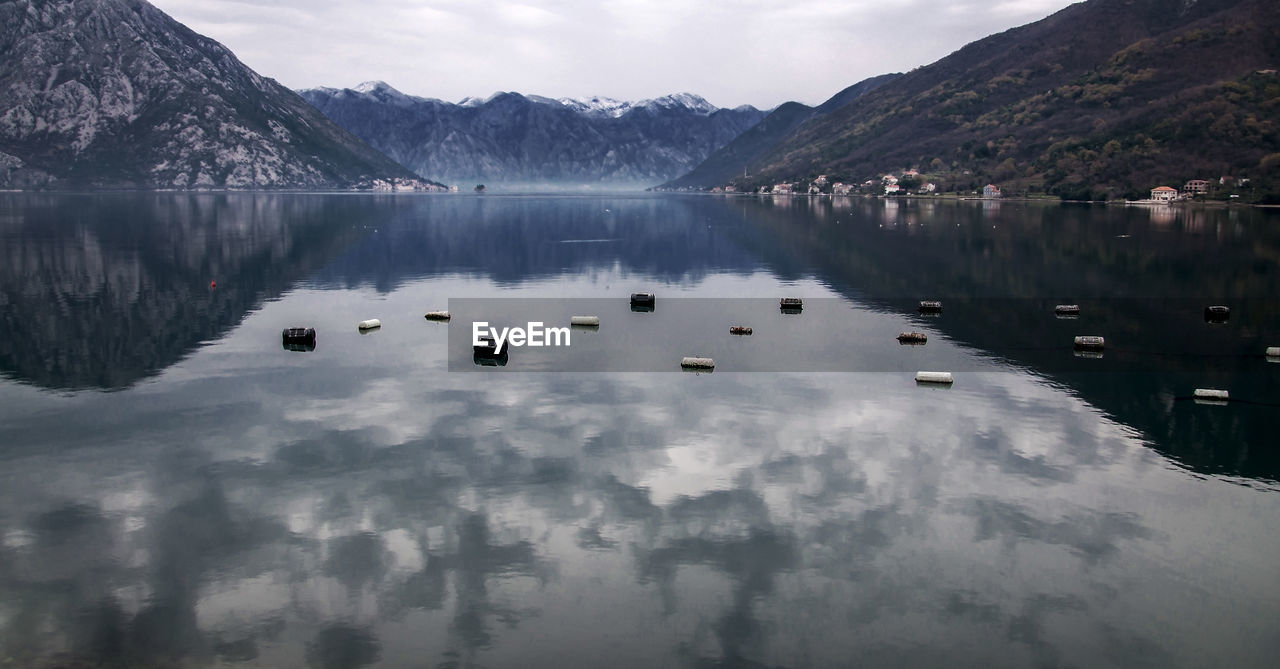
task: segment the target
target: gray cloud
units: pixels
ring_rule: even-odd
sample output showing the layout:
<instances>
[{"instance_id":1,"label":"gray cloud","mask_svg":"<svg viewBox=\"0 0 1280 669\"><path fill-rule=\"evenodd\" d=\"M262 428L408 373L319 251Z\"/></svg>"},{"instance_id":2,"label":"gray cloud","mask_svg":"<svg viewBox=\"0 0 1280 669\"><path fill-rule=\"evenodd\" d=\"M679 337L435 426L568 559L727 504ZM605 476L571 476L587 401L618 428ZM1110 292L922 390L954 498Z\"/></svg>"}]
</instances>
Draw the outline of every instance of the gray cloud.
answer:
<instances>
[{"instance_id":1,"label":"gray cloud","mask_svg":"<svg viewBox=\"0 0 1280 669\"><path fill-rule=\"evenodd\" d=\"M822 0L783 4L753 0L726 0L692 3L681 0L550 0L535 2L498 2L371 0L359 3L304 0L157 0L154 4L195 30L223 42L252 68L291 87L352 86L366 80L381 79L408 93L450 100L508 90L558 97L602 95L634 100L682 91L697 92L722 107L749 104L768 108L791 99L813 104L866 77L925 65L976 39L1042 18L1070 3L1063 0L1017 0L995 4L968 1L947 3Z\"/></svg>"}]
</instances>

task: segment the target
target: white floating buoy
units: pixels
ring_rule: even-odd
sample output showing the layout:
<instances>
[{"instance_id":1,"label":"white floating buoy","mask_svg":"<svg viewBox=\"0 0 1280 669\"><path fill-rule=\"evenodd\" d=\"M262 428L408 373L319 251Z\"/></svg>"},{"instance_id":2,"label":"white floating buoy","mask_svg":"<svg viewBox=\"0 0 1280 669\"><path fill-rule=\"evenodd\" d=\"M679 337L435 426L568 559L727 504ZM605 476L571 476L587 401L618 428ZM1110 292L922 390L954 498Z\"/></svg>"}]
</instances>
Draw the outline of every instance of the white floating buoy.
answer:
<instances>
[{"instance_id":1,"label":"white floating buoy","mask_svg":"<svg viewBox=\"0 0 1280 669\"><path fill-rule=\"evenodd\" d=\"M684 357L681 361L681 367L687 369L692 369L707 370L714 369L715 365L714 360L708 357Z\"/></svg>"},{"instance_id":2,"label":"white floating buoy","mask_svg":"<svg viewBox=\"0 0 1280 669\"><path fill-rule=\"evenodd\" d=\"M1101 336L1076 336L1074 339L1074 347L1079 350L1088 350L1099 351L1103 349L1105 344L1105 339Z\"/></svg>"},{"instance_id":3,"label":"white floating buoy","mask_svg":"<svg viewBox=\"0 0 1280 669\"><path fill-rule=\"evenodd\" d=\"M1194 399L1225 401L1229 401L1229 393L1227 390L1209 389L1195 389L1193 395Z\"/></svg>"},{"instance_id":4,"label":"white floating buoy","mask_svg":"<svg viewBox=\"0 0 1280 669\"><path fill-rule=\"evenodd\" d=\"M430 311L425 314L425 318L428 320L439 321L449 321L451 318L450 312L446 311Z\"/></svg>"},{"instance_id":5,"label":"white floating buoy","mask_svg":"<svg viewBox=\"0 0 1280 669\"><path fill-rule=\"evenodd\" d=\"M942 305L941 301L924 300L919 302L918 311L923 314L940 314L942 311Z\"/></svg>"},{"instance_id":6,"label":"white floating buoy","mask_svg":"<svg viewBox=\"0 0 1280 669\"><path fill-rule=\"evenodd\" d=\"M1271 358L1280 358L1280 347L1268 347L1265 352L1266 357Z\"/></svg>"},{"instance_id":7,"label":"white floating buoy","mask_svg":"<svg viewBox=\"0 0 1280 669\"><path fill-rule=\"evenodd\" d=\"M921 345L927 343L927 335L924 333L911 331L913 332L902 332L897 336L897 340L902 344L912 344Z\"/></svg>"},{"instance_id":8,"label":"white floating buoy","mask_svg":"<svg viewBox=\"0 0 1280 669\"><path fill-rule=\"evenodd\" d=\"M363 330L377 329L381 327L381 323L379 319L368 319L358 323L358 329Z\"/></svg>"},{"instance_id":9,"label":"white floating buoy","mask_svg":"<svg viewBox=\"0 0 1280 669\"><path fill-rule=\"evenodd\" d=\"M918 371L914 379L919 383L948 384L953 384L953 375L949 372Z\"/></svg>"},{"instance_id":10,"label":"white floating buoy","mask_svg":"<svg viewBox=\"0 0 1280 669\"><path fill-rule=\"evenodd\" d=\"M599 327L600 321L598 317L594 316L573 316L570 320L571 326L586 327Z\"/></svg>"},{"instance_id":11,"label":"white floating buoy","mask_svg":"<svg viewBox=\"0 0 1280 669\"><path fill-rule=\"evenodd\" d=\"M1056 305L1054 310L1056 315L1080 315L1080 307L1077 305L1065 305Z\"/></svg>"},{"instance_id":12,"label":"white floating buoy","mask_svg":"<svg viewBox=\"0 0 1280 669\"><path fill-rule=\"evenodd\" d=\"M1227 390L1207 389L1195 389L1193 395L1193 401L1198 404L1219 405L1224 405L1229 403L1229 394Z\"/></svg>"}]
</instances>

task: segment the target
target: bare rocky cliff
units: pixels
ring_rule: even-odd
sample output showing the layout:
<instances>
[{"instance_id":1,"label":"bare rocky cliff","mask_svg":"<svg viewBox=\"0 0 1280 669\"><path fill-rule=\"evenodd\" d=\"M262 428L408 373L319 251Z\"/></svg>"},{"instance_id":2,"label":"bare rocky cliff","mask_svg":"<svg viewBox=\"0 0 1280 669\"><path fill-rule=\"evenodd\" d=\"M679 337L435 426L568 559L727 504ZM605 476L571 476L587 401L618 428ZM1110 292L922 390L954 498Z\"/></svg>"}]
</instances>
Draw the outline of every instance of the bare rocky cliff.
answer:
<instances>
[{"instance_id":1,"label":"bare rocky cliff","mask_svg":"<svg viewBox=\"0 0 1280 669\"><path fill-rule=\"evenodd\" d=\"M412 173L329 121L293 92L245 66L225 47L192 31L143 0L0 0L0 187L236 189L373 187L375 180L413 179Z\"/></svg>"}]
</instances>

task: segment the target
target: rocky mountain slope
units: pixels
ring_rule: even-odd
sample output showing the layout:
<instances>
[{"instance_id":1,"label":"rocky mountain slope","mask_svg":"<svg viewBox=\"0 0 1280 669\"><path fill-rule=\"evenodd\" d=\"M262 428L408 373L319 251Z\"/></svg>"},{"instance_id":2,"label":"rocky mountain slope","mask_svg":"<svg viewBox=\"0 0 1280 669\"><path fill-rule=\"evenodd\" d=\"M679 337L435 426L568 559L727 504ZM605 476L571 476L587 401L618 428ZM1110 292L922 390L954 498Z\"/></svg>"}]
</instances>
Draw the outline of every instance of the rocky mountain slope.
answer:
<instances>
[{"instance_id":1,"label":"rocky mountain slope","mask_svg":"<svg viewBox=\"0 0 1280 669\"><path fill-rule=\"evenodd\" d=\"M588 100L555 99L502 92L483 100L471 98L455 103L407 95L382 82L372 82L353 89L318 88L299 93L332 120L417 173L451 182L519 185L586 184L610 186L654 185L683 174L726 143L761 120L766 113L749 106L721 110L696 95L682 94L637 102L622 102L599 97Z\"/></svg>"},{"instance_id":2,"label":"rocky mountain slope","mask_svg":"<svg viewBox=\"0 0 1280 669\"><path fill-rule=\"evenodd\" d=\"M1045 191L1068 197L1132 197L1162 183L1177 186L1192 178L1217 179L1222 175L1249 176L1256 184L1274 183L1280 160L1280 17L1273 0L1089 0L1069 7L1045 19L974 42L938 62L913 71L830 114L804 123L748 167L757 185L827 173L848 181L912 167L936 176L946 187L966 191L990 181L1005 186L1006 192Z\"/></svg>"},{"instance_id":3,"label":"rocky mountain slope","mask_svg":"<svg viewBox=\"0 0 1280 669\"><path fill-rule=\"evenodd\" d=\"M0 0L0 187L117 188L345 188L373 185L374 180L413 179L413 174L335 125L294 93L248 68L223 46L192 31L143 0Z\"/></svg>"},{"instance_id":4,"label":"rocky mountain slope","mask_svg":"<svg viewBox=\"0 0 1280 669\"><path fill-rule=\"evenodd\" d=\"M901 75L888 74L867 79L848 87L817 107L812 107L796 102L788 102L776 108L760 122L716 151L690 172L659 187L660 190L704 189L728 183L740 176L749 177L745 169L773 149L784 138L805 122L831 113Z\"/></svg>"}]
</instances>

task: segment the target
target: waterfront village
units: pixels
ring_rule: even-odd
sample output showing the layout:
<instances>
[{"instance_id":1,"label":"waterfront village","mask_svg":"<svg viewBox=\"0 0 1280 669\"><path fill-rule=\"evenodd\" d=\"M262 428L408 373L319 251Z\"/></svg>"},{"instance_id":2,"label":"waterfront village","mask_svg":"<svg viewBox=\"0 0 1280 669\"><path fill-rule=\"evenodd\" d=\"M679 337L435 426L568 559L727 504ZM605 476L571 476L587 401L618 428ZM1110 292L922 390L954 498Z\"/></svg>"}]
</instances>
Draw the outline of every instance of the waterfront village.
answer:
<instances>
[{"instance_id":1,"label":"waterfront village","mask_svg":"<svg viewBox=\"0 0 1280 669\"><path fill-rule=\"evenodd\" d=\"M787 195L882 196L886 197L905 196L934 196L943 194L937 184L915 169L908 169L898 175L886 174L877 179L869 179L859 184L851 184L830 181L827 175L820 175L808 182L784 182L762 186L751 192L757 194ZM1250 179L1224 175L1213 181L1202 179L1190 179L1179 188L1163 185L1152 187L1149 198L1131 201L1146 204L1160 204L1207 199L1214 195L1220 195L1220 199L1232 201L1241 197L1233 191L1249 186ZM1000 186L990 183L969 192L967 198L963 191L955 194L962 199L999 199L1006 196ZM739 193L737 186L731 185L711 188L710 193Z\"/></svg>"}]
</instances>

